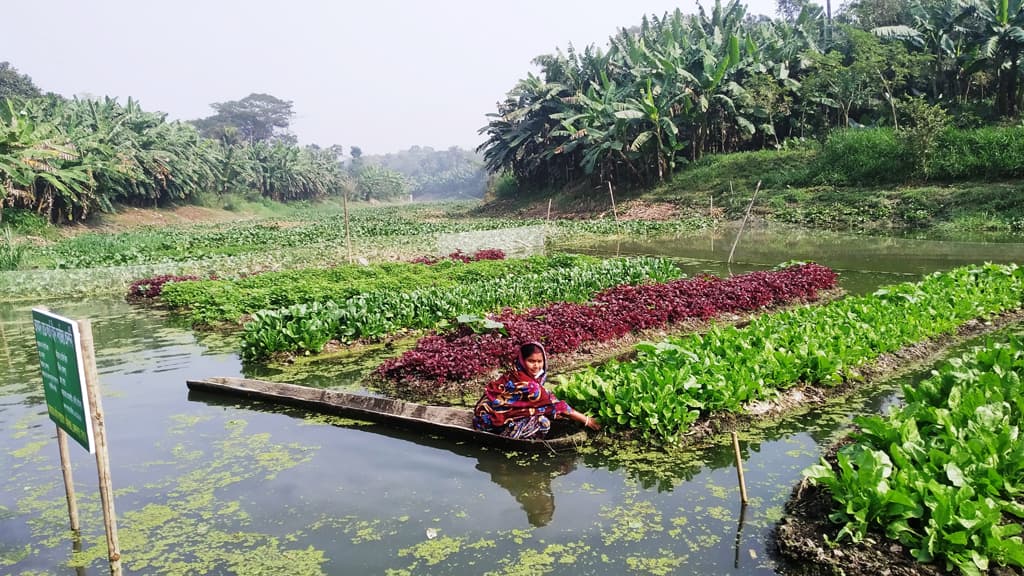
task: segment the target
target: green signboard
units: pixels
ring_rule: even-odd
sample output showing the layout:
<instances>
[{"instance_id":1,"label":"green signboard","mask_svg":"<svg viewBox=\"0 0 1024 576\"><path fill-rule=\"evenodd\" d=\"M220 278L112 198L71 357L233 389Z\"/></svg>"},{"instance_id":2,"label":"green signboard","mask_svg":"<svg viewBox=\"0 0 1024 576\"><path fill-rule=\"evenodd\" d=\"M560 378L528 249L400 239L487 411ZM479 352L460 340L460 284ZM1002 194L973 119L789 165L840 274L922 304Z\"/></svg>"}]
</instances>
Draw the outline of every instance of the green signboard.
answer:
<instances>
[{"instance_id":1,"label":"green signboard","mask_svg":"<svg viewBox=\"0 0 1024 576\"><path fill-rule=\"evenodd\" d=\"M95 448L81 347L81 341L78 323L44 310L32 309L32 315L46 401L50 418L62 429L90 452L94 453Z\"/></svg>"}]
</instances>

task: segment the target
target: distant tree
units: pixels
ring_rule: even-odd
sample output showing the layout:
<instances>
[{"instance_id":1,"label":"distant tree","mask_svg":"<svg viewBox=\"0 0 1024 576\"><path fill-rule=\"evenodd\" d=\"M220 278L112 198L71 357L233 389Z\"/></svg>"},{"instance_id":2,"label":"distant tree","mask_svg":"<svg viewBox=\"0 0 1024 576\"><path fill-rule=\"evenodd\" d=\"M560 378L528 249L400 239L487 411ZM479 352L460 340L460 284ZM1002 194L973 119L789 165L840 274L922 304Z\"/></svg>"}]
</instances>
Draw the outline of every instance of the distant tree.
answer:
<instances>
[{"instance_id":1,"label":"distant tree","mask_svg":"<svg viewBox=\"0 0 1024 576\"><path fill-rule=\"evenodd\" d=\"M794 23L801 12L810 2L810 0L776 0L776 13L784 20L790 23Z\"/></svg>"},{"instance_id":2,"label":"distant tree","mask_svg":"<svg viewBox=\"0 0 1024 576\"><path fill-rule=\"evenodd\" d=\"M355 186L357 198L366 201L370 200L387 201L405 198L408 193L408 183L402 174L379 165L370 164L361 168L355 180Z\"/></svg>"},{"instance_id":3,"label":"distant tree","mask_svg":"<svg viewBox=\"0 0 1024 576\"><path fill-rule=\"evenodd\" d=\"M363 167L362 151L359 146L350 146L351 161L349 167L349 172L354 176L359 174Z\"/></svg>"},{"instance_id":4,"label":"distant tree","mask_svg":"<svg viewBox=\"0 0 1024 576\"><path fill-rule=\"evenodd\" d=\"M193 123L205 137L217 138L226 125L237 129L243 141L250 143L272 141L295 144L295 137L287 131L294 114L291 101L282 100L267 94L253 93L240 100L217 103L212 103L211 107L218 113L209 117L193 121Z\"/></svg>"},{"instance_id":5,"label":"distant tree","mask_svg":"<svg viewBox=\"0 0 1024 576\"><path fill-rule=\"evenodd\" d=\"M858 0L845 5L843 11L843 19L865 30L883 26L904 25L911 25L913 21L910 9L916 3L905 0Z\"/></svg>"},{"instance_id":6,"label":"distant tree","mask_svg":"<svg viewBox=\"0 0 1024 576\"><path fill-rule=\"evenodd\" d=\"M35 85L30 76L20 73L8 61L0 62L0 99L10 97L32 98L41 96L41 90Z\"/></svg>"},{"instance_id":7,"label":"distant tree","mask_svg":"<svg viewBox=\"0 0 1024 576\"><path fill-rule=\"evenodd\" d=\"M408 183L408 191L415 200L432 200L450 198L479 198L483 196L486 186L486 175L482 159L476 153L453 146L445 150L435 150L431 147L414 145L407 150L381 155L366 155L361 158L367 165L377 164L402 174Z\"/></svg>"}]
</instances>

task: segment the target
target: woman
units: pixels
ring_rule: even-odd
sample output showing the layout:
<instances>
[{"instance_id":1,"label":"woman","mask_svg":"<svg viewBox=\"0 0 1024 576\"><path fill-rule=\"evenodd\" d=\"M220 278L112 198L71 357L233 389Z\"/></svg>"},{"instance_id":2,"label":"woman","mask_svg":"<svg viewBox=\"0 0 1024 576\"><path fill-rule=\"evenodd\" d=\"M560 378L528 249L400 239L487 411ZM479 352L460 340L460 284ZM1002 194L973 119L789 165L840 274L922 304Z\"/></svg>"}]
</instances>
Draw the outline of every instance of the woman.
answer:
<instances>
[{"instance_id":1,"label":"woman","mask_svg":"<svg viewBox=\"0 0 1024 576\"><path fill-rule=\"evenodd\" d=\"M473 424L476 429L490 432L514 439L527 439L544 438L550 429L552 418L570 418L593 430L600 430L600 424L590 417L575 411L566 403L559 400L543 387L546 377L546 353L541 343L529 342L520 347L514 368L507 374L490 383L475 407Z\"/></svg>"}]
</instances>

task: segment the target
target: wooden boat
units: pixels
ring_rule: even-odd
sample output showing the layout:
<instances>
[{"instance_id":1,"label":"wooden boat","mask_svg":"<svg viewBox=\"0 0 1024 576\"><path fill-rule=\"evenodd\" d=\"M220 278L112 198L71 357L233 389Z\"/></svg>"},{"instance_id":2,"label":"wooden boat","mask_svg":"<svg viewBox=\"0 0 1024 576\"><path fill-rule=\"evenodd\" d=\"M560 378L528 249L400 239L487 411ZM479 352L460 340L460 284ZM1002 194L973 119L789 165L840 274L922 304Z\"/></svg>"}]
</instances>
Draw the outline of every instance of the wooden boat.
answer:
<instances>
[{"instance_id":1,"label":"wooden boat","mask_svg":"<svg viewBox=\"0 0 1024 576\"><path fill-rule=\"evenodd\" d=\"M348 393L340 391L251 379L228 377L216 377L200 380L187 380L187 387L193 391L226 394L304 408L315 411L342 415L348 417L440 434L450 438L470 440L486 445L521 450L546 450L559 451L574 450L587 441L587 432L561 420L553 423L550 436L542 440L529 440L511 439L472 428L472 411L464 408L424 405L393 399Z\"/></svg>"}]
</instances>

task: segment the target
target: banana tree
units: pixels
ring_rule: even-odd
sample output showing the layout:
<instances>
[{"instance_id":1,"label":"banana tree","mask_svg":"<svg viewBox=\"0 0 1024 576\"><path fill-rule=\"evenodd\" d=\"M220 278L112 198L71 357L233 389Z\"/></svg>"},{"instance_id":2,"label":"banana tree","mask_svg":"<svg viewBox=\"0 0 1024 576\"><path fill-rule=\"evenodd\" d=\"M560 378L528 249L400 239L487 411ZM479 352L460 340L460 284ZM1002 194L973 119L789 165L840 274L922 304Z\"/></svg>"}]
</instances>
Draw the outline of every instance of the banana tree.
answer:
<instances>
[{"instance_id":1,"label":"banana tree","mask_svg":"<svg viewBox=\"0 0 1024 576\"><path fill-rule=\"evenodd\" d=\"M964 0L966 7L965 13L979 25L972 39L974 48L971 69L986 67L995 71L997 82L996 106L1000 116L1015 116L1019 113L1022 98L1020 77L1024 55L1024 0Z\"/></svg>"},{"instance_id":2,"label":"banana tree","mask_svg":"<svg viewBox=\"0 0 1024 576\"><path fill-rule=\"evenodd\" d=\"M0 108L0 196L0 211L5 203L17 203L46 214L51 222L61 217L72 219L85 216L94 206L104 207L104 198L95 194L96 184L92 174L97 164L82 162L78 151L51 125L35 122L22 103L8 98Z\"/></svg>"}]
</instances>

